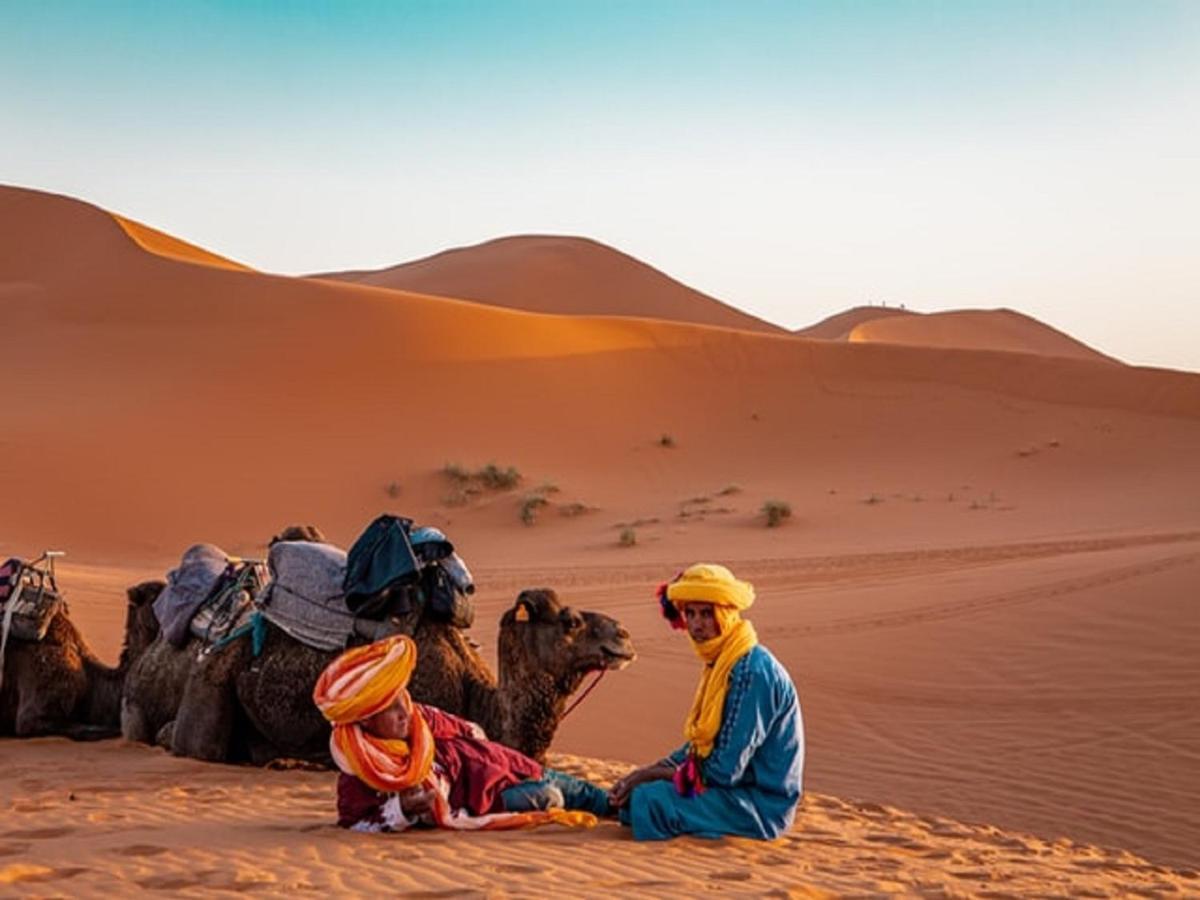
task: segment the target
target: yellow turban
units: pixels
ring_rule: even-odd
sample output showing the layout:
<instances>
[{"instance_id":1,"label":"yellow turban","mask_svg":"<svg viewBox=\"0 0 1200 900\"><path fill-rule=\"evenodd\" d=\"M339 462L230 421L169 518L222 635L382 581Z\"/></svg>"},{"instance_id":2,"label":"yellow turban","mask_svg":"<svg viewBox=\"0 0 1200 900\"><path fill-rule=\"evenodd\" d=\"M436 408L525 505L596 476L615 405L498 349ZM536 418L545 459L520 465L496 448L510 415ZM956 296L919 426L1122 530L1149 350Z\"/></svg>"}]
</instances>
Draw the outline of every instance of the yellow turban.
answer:
<instances>
[{"instance_id":1,"label":"yellow turban","mask_svg":"<svg viewBox=\"0 0 1200 900\"><path fill-rule=\"evenodd\" d=\"M364 720L388 708L404 693L417 661L416 644L407 635L397 635L380 641L346 651L329 664L319 677L313 691L314 702L325 717L334 725L346 725Z\"/></svg>"},{"instance_id":2,"label":"yellow turban","mask_svg":"<svg viewBox=\"0 0 1200 900\"><path fill-rule=\"evenodd\" d=\"M734 664L757 645L757 635L751 623L741 619L740 613L752 605L755 598L753 586L747 582L736 579L726 567L714 564L696 564L685 570L681 576L667 587L668 600L677 605L684 605L690 602L712 604L720 632L716 637L701 643L693 643L694 649L705 665L684 728L684 734L694 755L701 760L710 755L723 721L724 705L728 691L730 674Z\"/></svg>"},{"instance_id":3,"label":"yellow turban","mask_svg":"<svg viewBox=\"0 0 1200 900\"><path fill-rule=\"evenodd\" d=\"M693 565L684 571L678 579L667 586L667 598L678 605L689 601L707 603L740 611L750 608L755 599L754 587L749 583L739 580L723 565L701 563Z\"/></svg>"}]
</instances>

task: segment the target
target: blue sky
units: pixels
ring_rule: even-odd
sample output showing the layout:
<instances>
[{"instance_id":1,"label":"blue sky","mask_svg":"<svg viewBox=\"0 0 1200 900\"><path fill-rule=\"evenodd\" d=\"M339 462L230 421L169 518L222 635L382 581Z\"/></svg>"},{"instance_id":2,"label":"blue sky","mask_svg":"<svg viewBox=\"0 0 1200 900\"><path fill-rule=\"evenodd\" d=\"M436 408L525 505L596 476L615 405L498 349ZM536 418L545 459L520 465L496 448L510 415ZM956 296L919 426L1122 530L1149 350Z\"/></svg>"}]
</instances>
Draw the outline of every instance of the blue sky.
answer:
<instances>
[{"instance_id":1,"label":"blue sky","mask_svg":"<svg viewBox=\"0 0 1200 900\"><path fill-rule=\"evenodd\" d=\"M1200 128L1200 2L652 3L6 3L0 13L0 181L79 196L265 270L293 273L386 265L508 233L571 233L603 240L708 293L788 327L802 326L853 304L887 301L919 309L1007 306L1026 312L1128 361L1200 370Z\"/></svg>"}]
</instances>

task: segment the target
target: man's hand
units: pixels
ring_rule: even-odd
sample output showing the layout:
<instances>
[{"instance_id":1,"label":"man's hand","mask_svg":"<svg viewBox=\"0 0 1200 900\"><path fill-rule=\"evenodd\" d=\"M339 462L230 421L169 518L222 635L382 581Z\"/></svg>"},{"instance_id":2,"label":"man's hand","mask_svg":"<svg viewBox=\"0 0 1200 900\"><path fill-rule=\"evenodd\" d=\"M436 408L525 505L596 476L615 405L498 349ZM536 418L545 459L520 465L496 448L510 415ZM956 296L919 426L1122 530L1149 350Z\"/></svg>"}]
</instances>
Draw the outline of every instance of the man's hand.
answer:
<instances>
[{"instance_id":1,"label":"man's hand","mask_svg":"<svg viewBox=\"0 0 1200 900\"><path fill-rule=\"evenodd\" d=\"M634 770L616 782L610 791L609 798L612 805L619 808L626 805L634 789L640 785L652 781L669 779L674 775L675 766L666 760L661 760L654 763Z\"/></svg>"},{"instance_id":2,"label":"man's hand","mask_svg":"<svg viewBox=\"0 0 1200 900\"><path fill-rule=\"evenodd\" d=\"M415 818L431 812L434 798L434 791L420 784L399 793L401 807L405 815Z\"/></svg>"}]
</instances>

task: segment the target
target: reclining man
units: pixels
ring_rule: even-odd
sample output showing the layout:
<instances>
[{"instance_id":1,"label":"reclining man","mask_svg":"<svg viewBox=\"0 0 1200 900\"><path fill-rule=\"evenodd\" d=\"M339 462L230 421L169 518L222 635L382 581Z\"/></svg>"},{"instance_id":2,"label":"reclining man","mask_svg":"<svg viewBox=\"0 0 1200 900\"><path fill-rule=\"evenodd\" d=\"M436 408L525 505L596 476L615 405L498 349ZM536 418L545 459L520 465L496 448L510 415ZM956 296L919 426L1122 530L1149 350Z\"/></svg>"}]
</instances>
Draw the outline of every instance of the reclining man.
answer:
<instances>
[{"instance_id":1,"label":"reclining man","mask_svg":"<svg viewBox=\"0 0 1200 900\"><path fill-rule=\"evenodd\" d=\"M739 616L756 598L751 584L736 579L723 565L696 564L658 590L663 613L674 628L687 629L693 648L705 666L684 729L686 743L664 759L633 771L614 786L611 796L623 824L630 825L637 840L663 839L686 834L707 837L734 835L765 839L775 838L791 826L801 796L804 749L803 724L796 690L786 670L765 647L759 646L753 625Z\"/></svg>"},{"instance_id":2,"label":"reclining man","mask_svg":"<svg viewBox=\"0 0 1200 900\"><path fill-rule=\"evenodd\" d=\"M365 831L398 831L419 823L455 829L510 829L550 823L590 827L599 815L612 814L607 792L583 780L548 769L520 752L487 739L479 725L435 708L413 702L406 688L416 662L416 646L408 636L400 635L345 652L323 671L314 689L314 702L334 727L330 743L332 755L340 771L337 793L339 826Z\"/></svg>"}]
</instances>

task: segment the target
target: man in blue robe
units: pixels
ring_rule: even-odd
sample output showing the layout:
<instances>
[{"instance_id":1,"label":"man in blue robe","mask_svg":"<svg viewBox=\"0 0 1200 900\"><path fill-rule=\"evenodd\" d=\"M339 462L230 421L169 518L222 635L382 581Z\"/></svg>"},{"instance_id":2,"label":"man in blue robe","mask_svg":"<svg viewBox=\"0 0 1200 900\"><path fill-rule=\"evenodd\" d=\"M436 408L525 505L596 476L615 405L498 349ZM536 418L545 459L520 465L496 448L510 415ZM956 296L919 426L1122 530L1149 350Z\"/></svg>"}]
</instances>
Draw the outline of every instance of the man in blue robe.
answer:
<instances>
[{"instance_id":1,"label":"man in blue robe","mask_svg":"<svg viewBox=\"0 0 1200 900\"><path fill-rule=\"evenodd\" d=\"M675 628L686 628L693 647L705 666L684 730L686 743L663 759L632 772L615 785L610 796L624 824L631 825L636 840L658 840L686 834L712 838L729 835L773 840L791 826L802 794L804 743L802 716L796 690L786 670L765 647L759 645L752 625L739 615L754 602L753 585L737 579L723 566L698 563L661 588L658 595L666 618Z\"/></svg>"}]
</instances>

